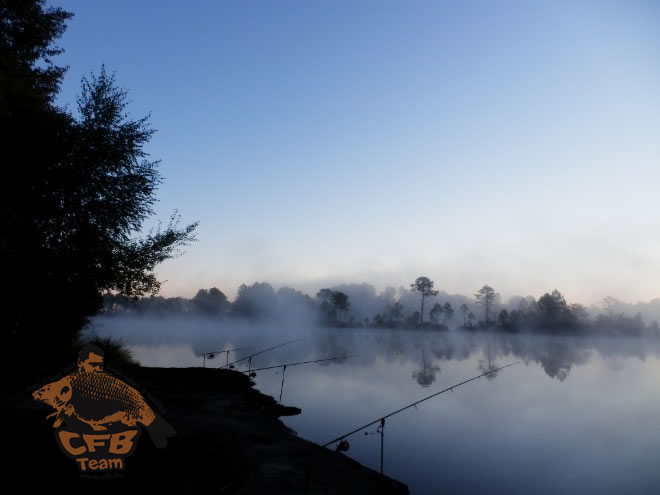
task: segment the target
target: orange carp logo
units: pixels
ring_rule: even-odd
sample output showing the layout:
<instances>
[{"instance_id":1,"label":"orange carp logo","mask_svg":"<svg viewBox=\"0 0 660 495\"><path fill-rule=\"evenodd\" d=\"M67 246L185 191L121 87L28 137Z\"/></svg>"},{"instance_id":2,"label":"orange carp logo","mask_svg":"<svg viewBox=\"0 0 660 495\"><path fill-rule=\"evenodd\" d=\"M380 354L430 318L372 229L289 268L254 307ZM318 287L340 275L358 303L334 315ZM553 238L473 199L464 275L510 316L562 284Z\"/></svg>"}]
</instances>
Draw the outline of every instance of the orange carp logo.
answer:
<instances>
[{"instance_id":1,"label":"orange carp logo","mask_svg":"<svg viewBox=\"0 0 660 495\"><path fill-rule=\"evenodd\" d=\"M34 399L45 403L56 410L46 418L56 417L53 424L57 441L63 453L75 460L81 472L91 474L104 474L123 471L125 465L125 458L134 452L142 428L146 429L155 447L161 449L167 446L167 438L177 434L172 426L153 410L138 391L121 380L104 371L104 352L97 346L89 343L79 353L77 369L58 380L50 383L33 392Z\"/></svg>"}]
</instances>

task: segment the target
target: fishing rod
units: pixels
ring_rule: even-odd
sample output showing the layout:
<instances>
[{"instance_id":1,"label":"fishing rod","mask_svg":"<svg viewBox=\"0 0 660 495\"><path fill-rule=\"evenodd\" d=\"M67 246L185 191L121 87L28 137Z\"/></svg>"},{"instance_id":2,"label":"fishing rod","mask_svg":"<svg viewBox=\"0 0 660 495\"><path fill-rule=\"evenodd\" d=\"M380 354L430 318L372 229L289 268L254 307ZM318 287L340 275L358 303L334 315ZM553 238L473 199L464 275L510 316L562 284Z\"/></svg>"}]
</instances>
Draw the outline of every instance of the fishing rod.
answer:
<instances>
[{"instance_id":1,"label":"fishing rod","mask_svg":"<svg viewBox=\"0 0 660 495\"><path fill-rule=\"evenodd\" d=\"M282 394L285 376L285 374L287 367L291 367L299 365L335 360L344 359L353 357L357 357L357 355L349 355L345 356L326 358L322 359L299 362L283 364L272 366L254 369L247 372L251 377L256 375L256 371L268 370L271 369L282 368L282 377L280 394L278 403L282 404L281 403Z\"/></svg>"},{"instance_id":2,"label":"fishing rod","mask_svg":"<svg viewBox=\"0 0 660 495\"><path fill-rule=\"evenodd\" d=\"M218 351L214 351L203 353L201 353L204 359L203 363L203 367L205 367L205 362L208 355L208 359L210 360L214 359L216 354L226 353L227 362L228 364L228 357L230 352L234 352L236 351L250 349L248 348L235 348L237 349L233 349Z\"/></svg>"},{"instance_id":3,"label":"fishing rod","mask_svg":"<svg viewBox=\"0 0 660 495\"><path fill-rule=\"evenodd\" d=\"M383 451L384 435L385 419L390 417L432 398L448 391L453 391L453 389L470 382L491 374L508 367L519 364L518 361L489 371L449 387L403 407L363 426L343 435L324 444L320 447L326 447L338 441L340 442L337 446L336 451L346 451L349 447L348 442L344 439L353 434L363 430L377 423L380 423L377 433L381 434L381 448L380 471L383 475Z\"/></svg>"},{"instance_id":4,"label":"fishing rod","mask_svg":"<svg viewBox=\"0 0 660 495\"><path fill-rule=\"evenodd\" d=\"M325 361L342 359L356 357L359 355L350 355L346 356L343 356L327 358L315 360L292 363L282 364L267 367L252 369L252 372L261 371L270 369L274 369L282 367L293 366L311 363L315 363Z\"/></svg>"},{"instance_id":5,"label":"fishing rod","mask_svg":"<svg viewBox=\"0 0 660 495\"><path fill-rule=\"evenodd\" d=\"M252 358L258 355L277 348L299 341L304 339L300 338L290 341L286 342L252 354L240 359L233 362L220 367L221 368L227 368L239 362L243 361L247 359L248 361L248 374L250 371Z\"/></svg>"}]
</instances>

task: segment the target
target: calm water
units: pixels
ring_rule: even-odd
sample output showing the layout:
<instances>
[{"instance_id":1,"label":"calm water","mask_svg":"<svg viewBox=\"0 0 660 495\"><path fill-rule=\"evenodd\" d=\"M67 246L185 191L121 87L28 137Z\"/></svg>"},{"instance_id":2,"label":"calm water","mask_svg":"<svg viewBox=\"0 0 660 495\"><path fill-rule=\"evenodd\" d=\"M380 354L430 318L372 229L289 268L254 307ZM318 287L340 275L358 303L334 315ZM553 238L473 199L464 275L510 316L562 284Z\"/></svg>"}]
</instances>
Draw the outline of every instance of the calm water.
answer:
<instances>
[{"instance_id":1,"label":"calm water","mask_svg":"<svg viewBox=\"0 0 660 495\"><path fill-rule=\"evenodd\" d=\"M282 402L302 408L302 415L281 419L301 436L322 444L403 406L493 368L520 360L520 364L455 389L388 419L385 426L384 473L406 483L413 494L438 493L442 490L460 493L658 493L660 489L660 342L651 339L550 337L526 335L515 336L457 332L439 333L358 329L285 331L279 327L256 329L248 326L229 329L208 322L146 320L97 320L96 330L99 334L121 336L144 366L202 366L201 352L250 346L250 353L301 336L304 340L255 357L252 368L350 354L360 355L346 361L287 367ZM361 432L349 437L350 450L345 454L378 471L380 463L380 436ZM255 380L257 389L278 399L282 380L281 369L259 372ZM206 364L213 367L226 363L224 354Z\"/></svg>"}]
</instances>

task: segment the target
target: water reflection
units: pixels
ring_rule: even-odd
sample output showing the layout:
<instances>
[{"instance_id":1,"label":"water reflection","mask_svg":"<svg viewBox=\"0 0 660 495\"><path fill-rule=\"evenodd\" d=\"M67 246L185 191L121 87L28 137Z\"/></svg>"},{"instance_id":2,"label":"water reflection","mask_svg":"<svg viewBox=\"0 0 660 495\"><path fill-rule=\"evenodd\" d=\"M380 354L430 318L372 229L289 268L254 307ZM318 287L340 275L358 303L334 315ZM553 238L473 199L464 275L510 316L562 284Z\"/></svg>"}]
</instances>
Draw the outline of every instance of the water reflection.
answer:
<instances>
[{"instance_id":1,"label":"water reflection","mask_svg":"<svg viewBox=\"0 0 660 495\"><path fill-rule=\"evenodd\" d=\"M378 361L411 365L414 380L421 386L431 386L440 370L440 362L478 360L474 370L483 373L496 368L507 361L520 360L527 364L538 364L549 378L566 381L575 367L587 365L595 353L612 361L625 358L635 358L643 360L648 356L659 356L659 343L657 338L553 336L514 334L499 334L458 331L449 332L373 329L308 329L268 328L246 325L218 326L217 322L209 320L193 321L172 319L162 320L127 318L98 318L90 329L90 333L120 337L126 344L143 348L158 345L184 346L192 356L185 357L178 355L169 366L201 366L204 362L202 353L216 351L216 359L206 361L207 366L220 366L256 351L302 336L302 341L262 355L253 361L253 367L340 355L359 354L358 358L350 360L342 366L367 367ZM163 359L158 359L158 365L166 365ZM230 351L237 348L250 349L238 351ZM325 363L326 367L338 363ZM488 379L496 378L493 372Z\"/></svg>"},{"instance_id":2,"label":"water reflection","mask_svg":"<svg viewBox=\"0 0 660 495\"><path fill-rule=\"evenodd\" d=\"M222 328L215 322L149 321L145 332L143 322L104 322L103 333L120 337L136 351L136 357L146 366L202 366L201 353L248 346L250 350L230 353L231 361L301 336L304 340L258 356L252 362L253 369L347 354L360 356L340 362L332 361L287 369L282 402L302 408L302 415L282 419L303 437L320 444L444 388L513 361L525 363L499 372L496 380L476 380L388 419L385 443L385 473L408 484L413 494L440 493L607 493L659 493L660 475L655 466L660 446L660 396L656 377L660 375L659 345L657 339L612 337L590 338L457 332L427 332L396 330L352 329ZM373 469L379 469L379 436L359 434L350 438L351 450L345 454ZM260 371L255 379L257 389L278 399L282 384L282 370ZM226 354L219 354L207 367L225 364Z\"/></svg>"},{"instance_id":3,"label":"water reflection","mask_svg":"<svg viewBox=\"0 0 660 495\"><path fill-rule=\"evenodd\" d=\"M370 335L367 329L362 336L364 341L360 341L355 334L331 333L318 340L318 354L330 353L337 349L346 350L350 348L360 353L361 359L351 364L355 366L367 366L380 356L388 362L419 360L413 356L422 354L422 367L413 373L413 377L421 386L427 386L434 382L440 367L437 363L431 363L425 349L429 349L431 355L440 361L456 361L467 360L479 356L476 371L483 373L496 369L507 360L539 364L549 378L565 381L574 367L588 364L594 352L611 359L632 357L643 360L648 356L658 356L658 340L654 338L599 337L595 338L587 337L489 334L485 333L447 332L436 334L419 332L383 331L376 335ZM487 377L494 380L498 373L493 373Z\"/></svg>"},{"instance_id":4,"label":"water reflection","mask_svg":"<svg viewBox=\"0 0 660 495\"><path fill-rule=\"evenodd\" d=\"M440 366L429 363L426 362L424 349L422 346L422 368L413 372L412 378L416 380L419 385L423 387L427 387L436 381L436 373L440 373L441 369Z\"/></svg>"}]
</instances>

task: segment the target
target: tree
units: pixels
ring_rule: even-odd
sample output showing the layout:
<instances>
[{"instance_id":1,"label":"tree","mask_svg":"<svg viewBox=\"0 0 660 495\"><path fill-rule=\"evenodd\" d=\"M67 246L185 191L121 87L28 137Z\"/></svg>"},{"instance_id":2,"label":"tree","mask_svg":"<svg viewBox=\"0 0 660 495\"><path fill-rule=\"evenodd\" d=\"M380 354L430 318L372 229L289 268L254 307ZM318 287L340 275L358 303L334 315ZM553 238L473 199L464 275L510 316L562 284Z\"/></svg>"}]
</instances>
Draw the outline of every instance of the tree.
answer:
<instances>
[{"instance_id":1,"label":"tree","mask_svg":"<svg viewBox=\"0 0 660 495\"><path fill-rule=\"evenodd\" d=\"M485 285L474 295L476 304L484 307L485 313L485 322L487 326L489 323L489 315L490 309L499 296L499 293L496 293L494 289L487 285Z\"/></svg>"},{"instance_id":2,"label":"tree","mask_svg":"<svg viewBox=\"0 0 660 495\"><path fill-rule=\"evenodd\" d=\"M2 2L0 9L0 131L3 135L2 162L13 173L0 182L0 269L3 275L2 333L8 340L7 350L33 342L50 357L61 359L57 352L71 350L88 318L102 309L102 293L110 292L133 297L158 292L160 284L154 273L155 265L180 254L179 248L194 240L195 223L179 229L176 211L167 226L139 237L144 221L152 215L156 189L161 182L157 161L150 161L144 149L153 134L147 118L133 119L126 113L126 93L117 87L113 76L102 69L98 75L83 79L76 117L54 103L65 68L55 66L51 58L63 51L52 44L66 29L65 22L73 15L60 9L44 8L44 0ZM49 298L40 300L38 311L27 294L49 294Z\"/></svg>"},{"instance_id":3,"label":"tree","mask_svg":"<svg viewBox=\"0 0 660 495\"><path fill-rule=\"evenodd\" d=\"M248 318L257 318L270 317L275 313L277 306L277 297L271 285L265 282L256 282L249 286L242 284L239 288L234 302L232 305L232 313L237 316Z\"/></svg>"},{"instance_id":4,"label":"tree","mask_svg":"<svg viewBox=\"0 0 660 495\"><path fill-rule=\"evenodd\" d=\"M341 314L342 310L347 310L350 305L348 301L348 295L340 291L335 291L333 294L332 301L335 308L339 310L339 321L341 321Z\"/></svg>"},{"instance_id":5,"label":"tree","mask_svg":"<svg viewBox=\"0 0 660 495\"><path fill-rule=\"evenodd\" d=\"M402 318L403 314L403 305L397 301L393 304L387 304L385 309L385 313L386 319L389 323L398 322Z\"/></svg>"},{"instance_id":6,"label":"tree","mask_svg":"<svg viewBox=\"0 0 660 495\"><path fill-rule=\"evenodd\" d=\"M53 64L52 58L65 51L54 44L54 40L62 36L66 28L66 21L74 15L59 8L44 8L45 0L4 2L0 3L0 64L2 76L0 80L3 99L2 104L3 116L21 121L21 115L3 115L6 111L15 109L24 104L33 104L35 109L52 103L59 90L60 83L66 69Z\"/></svg>"},{"instance_id":7,"label":"tree","mask_svg":"<svg viewBox=\"0 0 660 495\"><path fill-rule=\"evenodd\" d=\"M453 319L454 312L453 308L449 302L446 302L443 307L443 324L447 324L449 320Z\"/></svg>"},{"instance_id":8,"label":"tree","mask_svg":"<svg viewBox=\"0 0 660 495\"><path fill-rule=\"evenodd\" d=\"M336 313L333 307L333 297L334 291L328 288L324 288L317 292L316 297L321 300L320 308L321 316L321 320L323 324L329 324L333 322L336 318Z\"/></svg>"},{"instance_id":9,"label":"tree","mask_svg":"<svg viewBox=\"0 0 660 495\"><path fill-rule=\"evenodd\" d=\"M573 315L578 325L586 326L588 322L589 317L587 308L583 305L579 303L571 303L568 308Z\"/></svg>"},{"instance_id":10,"label":"tree","mask_svg":"<svg viewBox=\"0 0 660 495\"><path fill-rule=\"evenodd\" d=\"M200 289L193 298L192 303L196 311L211 315L221 315L227 312L230 305L225 294L216 287L212 287L210 290Z\"/></svg>"},{"instance_id":11,"label":"tree","mask_svg":"<svg viewBox=\"0 0 660 495\"><path fill-rule=\"evenodd\" d=\"M412 315L405 319L405 323L409 326L413 326L417 325L420 320L420 315L419 311L415 311Z\"/></svg>"},{"instance_id":12,"label":"tree","mask_svg":"<svg viewBox=\"0 0 660 495\"><path fill-rule=\"evenodd\" d=\"M469 310L468 306L464 303L459 308L463 315L464 321L464 327L466 324L466 317Z\"/></svg>"},{"instance_id":13,"label":"tree","mask_svg":"<svg viewBox=\"0 0 660 495\"><path fill-rule=\"evenodd\" d=\"M613 316L615 307L620 304L618 300L612 296L608 296L602 299L602 306L605 311L610 317Z\"/></svg>"},{"instance_id":14,"label":"tree","mask_svg":"<svg viewBox=\"0 0 660 495\"><path fill-rule=\"evenodd\" d=\"M566 301L561 293L556 289L550 294L546 293L537 300L537 311L539 320L539 324L543 329L554 330L560 327L572 326L572 317Z\"/></svg>"},{"instance_id":15,"label":"tree","mask_svg":"<svg viewBox=\"0 0 660 495\"><path fill-rule=\"evenodd\" d=\"M438 303L435 303L431 309L429 313L429 315L431 322L436 324L440 323L440 317L442 314L444 310L442 305Z\"/></svg>"},{"instance_id":16,"label":"tree","mask_svg":"<svg viewBox=\"0 0 660 495\"><path fill-rule=\"evenodd\" d=\"M289 323L306 323L310 317L314 314L315 304L310 296L292 288L286 287L280 287L276 293L278 317Z\"/></svg>"},{"instance_id":17,"label":"tree","mask_svg":"<svg viewBox=\"0 0 660 495\"><path fill-rule=\"evenodd\" d=\"M510 315L508 311L506 309L502 309L499 314L498 317L498 325L502 328L507 330L511 329L512 324L512 320Z\"/></svg>"},{"instance_id":18,"label":"tree","mask_svg":"<svg viewBox=\"0 0 660 495\"><path fill-rule=\"evenodd\" d=\"M436 296L439 292L437 290L433 290L434 283L429 278L425 277L418 277L413 284L410 284L410 287L414 290L420 292L421 296L421 310L419 316L419 324L421 325L423 320L424 306L424 299L428 297Z\"/></svg>"},{"instance_id":19,"label":"tree","mask_svg":"<svg viewBox=\"0 0 660 495\"><path fill-rule=\"evenodd\" d=\"M316 297L322 300L322 302L323 302L327 303L331 301L333 294L333 290L328 288L323 288L317 292Z\"/></svg>"}]
</instances>

